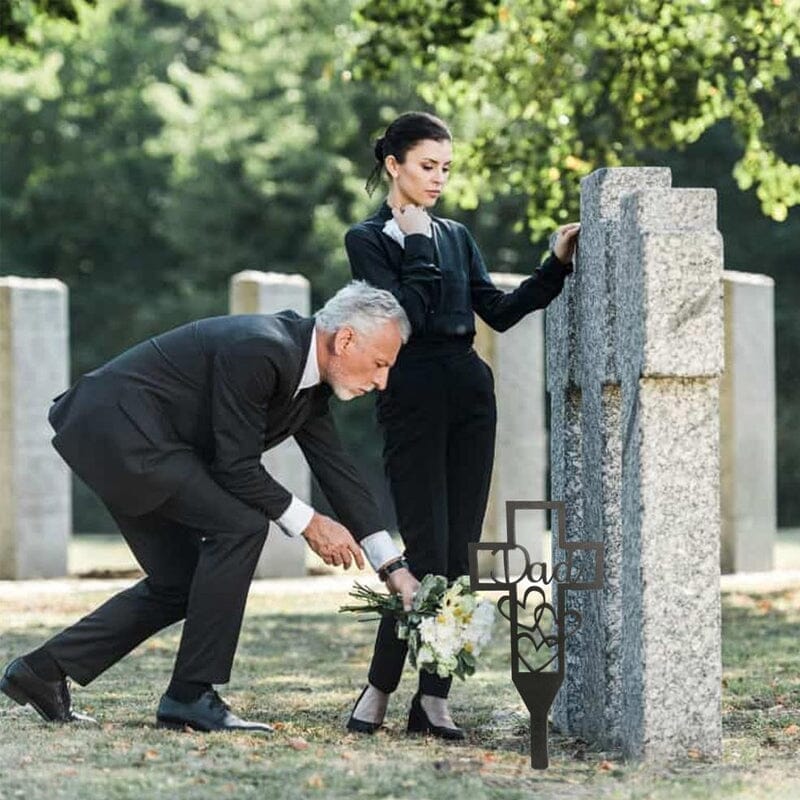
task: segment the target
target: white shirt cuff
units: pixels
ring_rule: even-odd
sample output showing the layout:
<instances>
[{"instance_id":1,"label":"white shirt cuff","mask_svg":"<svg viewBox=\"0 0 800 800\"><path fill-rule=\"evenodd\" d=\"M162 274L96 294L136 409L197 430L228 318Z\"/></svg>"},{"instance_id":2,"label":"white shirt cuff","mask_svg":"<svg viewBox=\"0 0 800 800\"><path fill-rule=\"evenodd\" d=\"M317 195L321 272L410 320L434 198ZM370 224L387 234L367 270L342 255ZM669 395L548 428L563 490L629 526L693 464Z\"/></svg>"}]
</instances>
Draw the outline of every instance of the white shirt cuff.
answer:
<instances>
[{"instance_id":1,"label":"white shirt cuff","mask_svg":"<svg viewBox=\"0 0 800 800\"><path fill-rule=\"evenodd\" d=\"M360 541L359 544L371 565L376 572L385 564L390 561L399 558L402 554L392 540L387 530L382 530L369 535Z\"/></svg>"},{"instance_id":2,"label":"white shirt cuff","mask_svg":"<svg viewBox=\"0 0 800 800\"><path fill-rule=\"evenodd\" d=\"M290 504L284 513L275 521L285 534L289 536L299 536L308 526L315 512L313 508L308 505L293 495Z\"/></svg>"}]
</instances>

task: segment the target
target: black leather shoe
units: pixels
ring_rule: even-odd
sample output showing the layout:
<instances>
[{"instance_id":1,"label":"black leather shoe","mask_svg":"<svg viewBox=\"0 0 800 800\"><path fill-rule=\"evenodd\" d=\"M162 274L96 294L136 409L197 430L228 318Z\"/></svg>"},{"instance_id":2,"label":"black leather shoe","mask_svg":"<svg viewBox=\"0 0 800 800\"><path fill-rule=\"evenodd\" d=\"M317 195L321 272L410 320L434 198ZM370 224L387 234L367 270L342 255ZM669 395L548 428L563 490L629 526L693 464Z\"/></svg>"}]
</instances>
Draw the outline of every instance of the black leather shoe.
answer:
<instances>
[{"instance_id":1,"label":"black leather shoe","mask_svg":"<svg viewBox=\"0 0 800 800\"><path fill-rule=\"evenodd\" d=\"M21 656L9 664L0 682L0 690L20 705L31 705L43 719L49 722L61 722L66 723L79 722L97 724L93 718L72 710L70 694L66 679L54 681L44 681L29 666Z\"/></svg>"},{"instance_id":2,"label":"black leather shoe","mask_svg":"<svg viewBox=\"0 0 800 800\"><path fill-rule=\"evenodd\" d=\"M419 693L413 697L409 715L407 733L425 733L445 739L450 740L464 740L466 737L464 730L458 727L448 727L435 725L431 722L420 701Z\"/></svg>"},{"instance_id":3,"label":"black leather shoe","mask_svg":"<svg viewBox=\"0 0 800 800\"><path fill-rule=\"evenodd\" d=\"M205 692L195 701L186 703L177 701L165 694L161 698L156 716L158 727L181 730L187 725L194 730L207 732L233 730L270 733L275 730L268 724L243 720L231 712L230 708L213 689Z\"/></svg>"},{"instance_id":4,"label":"black leather shoe","mask_svg":"<svg viewBox=\"0 0 800 800\"><path fill-rule=\"evenodd\" d=\"M365 686L355 703L349 719L346 725L347 730L360 733L369 734L373 734L377 729L381 727L382 722L377 723L360 720L354 717L355 710L363 697L369 686Z\"/></svg>"}]
</instances>

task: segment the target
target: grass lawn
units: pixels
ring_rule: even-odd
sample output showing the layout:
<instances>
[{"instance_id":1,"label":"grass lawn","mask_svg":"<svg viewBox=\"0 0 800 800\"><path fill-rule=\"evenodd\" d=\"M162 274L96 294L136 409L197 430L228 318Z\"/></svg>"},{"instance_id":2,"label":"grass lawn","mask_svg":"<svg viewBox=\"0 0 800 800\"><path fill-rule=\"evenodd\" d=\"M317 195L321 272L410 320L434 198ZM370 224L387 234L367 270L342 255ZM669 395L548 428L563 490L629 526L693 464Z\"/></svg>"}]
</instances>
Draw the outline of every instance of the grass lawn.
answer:
<instances>
[{"instance_id":1,"label":"grass lawn","mask_svg":"<svg viewBox=\"0 0 800 800\"><path fill-rule=\"evenodd\" d=\"M340 798L561 798L767 798L781 800L800 797L800 636L800 587L770 594L724 594L724 756L720 764L691 761L661 770L624 762L617 754L595 752L579 739L551 736L551 769L540 773L529 769L527 718L509 677L506 621L500 620L496 637L478 675L453 688L454 717L471 731L467 743L450 744L405 735L405 713L416 683L409 670L391 706L386 729L371 738L347 734L342 726L363 682L374 626L335 612L346 594L251 595L231 684L223 692L239 713L272 722L278 730L272 736L177 733L154 728L154 710L170 672L180 629L177 625L149 641L87 688L74 688L76 707L92 712L103 723L95 730L46 725L32 712L0 699L0 798L173 798L177 797ZM37 644L108 596L94 591L61 595L51 593L5 594L0 601L0 664Z\"/></svg>"}]
</instances>

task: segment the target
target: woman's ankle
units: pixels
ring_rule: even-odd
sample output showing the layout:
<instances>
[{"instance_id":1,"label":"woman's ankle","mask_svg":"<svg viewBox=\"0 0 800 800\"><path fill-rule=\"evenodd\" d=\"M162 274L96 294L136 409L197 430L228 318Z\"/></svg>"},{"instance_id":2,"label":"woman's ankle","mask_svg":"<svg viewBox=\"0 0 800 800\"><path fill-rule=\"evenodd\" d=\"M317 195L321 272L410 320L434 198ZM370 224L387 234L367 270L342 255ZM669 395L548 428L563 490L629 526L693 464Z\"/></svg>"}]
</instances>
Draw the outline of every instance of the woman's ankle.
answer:
<instances>
[{"instance_id":1,"label":"woman's ankle","mask_svg":"<svg viewBox=\"0 0 800 800\"><path fill-rule=\"evenodd\" d=\"M419 696L420 704L422 708L432 724L442 727L456 727L449 710L448 699L442 697L420 693Z\"/></svg>"},{"instance_id":2,"label":"woman's ankle","mask_svg":"<svg viewBox=\"0 0 800 800\"><path fill-rule=\"evenodd\" d=\"M390 694L379 689L368 683L366 687L353 710L352 716L357 719L365 722L376 723L382 723L385 716L388 705Z\"/></svg>"}]
</instances>

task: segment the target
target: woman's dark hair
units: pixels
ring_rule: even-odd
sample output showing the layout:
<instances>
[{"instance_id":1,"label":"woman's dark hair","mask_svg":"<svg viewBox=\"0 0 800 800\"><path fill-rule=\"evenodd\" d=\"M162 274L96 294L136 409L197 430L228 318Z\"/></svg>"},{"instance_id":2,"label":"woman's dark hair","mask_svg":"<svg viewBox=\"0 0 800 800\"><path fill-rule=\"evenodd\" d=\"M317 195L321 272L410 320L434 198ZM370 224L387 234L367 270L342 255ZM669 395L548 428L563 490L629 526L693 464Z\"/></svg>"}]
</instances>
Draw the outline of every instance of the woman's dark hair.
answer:
<instances>
[{"instance_id":1,"label":"woman's dark hair","mask_svg":"<svg viewBox=\"0 0 800 800\"><path fill-rule=\"evenodd\" d=\"M374 147L376 163L366 183L365 190L371 196L380 181L385 159L388 155L394 155L399 163L403 163L407 152L422 140L452 141L451 133L443 121L435 116L426 112L407 112L397 117L387 128L384 134L376 140Z\"/></svg>"}]
</instances>

